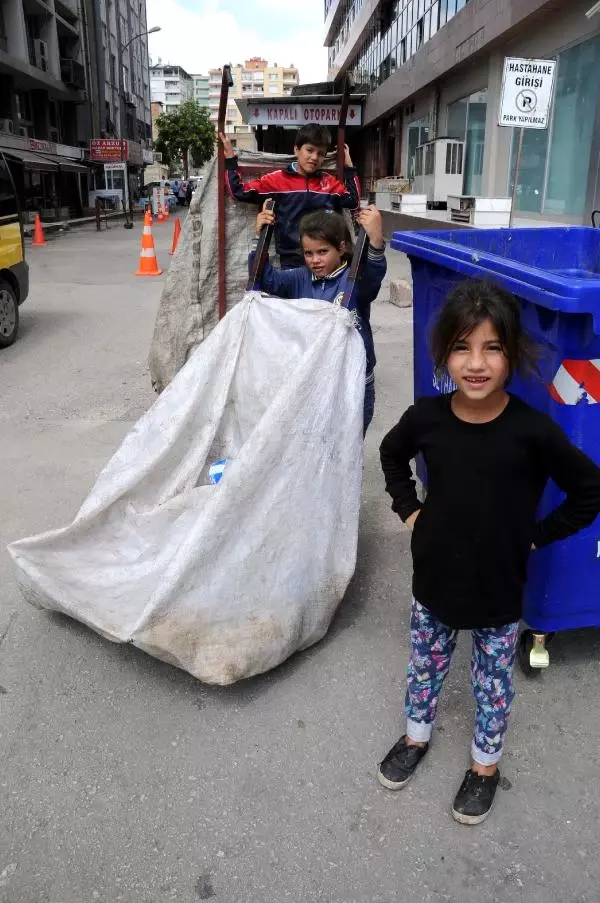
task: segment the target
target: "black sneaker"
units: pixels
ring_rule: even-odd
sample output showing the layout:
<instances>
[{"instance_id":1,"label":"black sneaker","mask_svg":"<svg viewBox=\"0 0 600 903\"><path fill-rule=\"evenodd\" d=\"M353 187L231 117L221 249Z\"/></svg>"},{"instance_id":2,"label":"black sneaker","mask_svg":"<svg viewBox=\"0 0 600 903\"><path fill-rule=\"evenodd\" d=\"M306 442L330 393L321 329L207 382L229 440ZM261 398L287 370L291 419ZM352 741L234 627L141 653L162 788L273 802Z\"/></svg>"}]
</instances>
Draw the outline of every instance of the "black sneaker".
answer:
<instances>
[{"instance_id":1,"label":"black sneaker","mask_svg":"<svg viewBox=\"0 0 600 903\"><path fill-rule=\"evenodd\" d=\"M398 790L404 787L413 776L419 763L428 750L430 744L426 743L423 747L407 745L405 734L392 748L380 764L377 775L379 782L389 790Z\"/></svg>"},{"instance_id":2,"label":"black sneaker","mask_svg":"<svg viewBox=\"0 0 600 903\"><path fill-rule=\"evenodd\" d=\"M497 788L500 778L500 773L498 769L492 776L483 776L475 773L469 768L455 798L452 810L452 815L457 822L468 825L477 825L484 821L492 809Z\"/></svg>"}]
</instances>

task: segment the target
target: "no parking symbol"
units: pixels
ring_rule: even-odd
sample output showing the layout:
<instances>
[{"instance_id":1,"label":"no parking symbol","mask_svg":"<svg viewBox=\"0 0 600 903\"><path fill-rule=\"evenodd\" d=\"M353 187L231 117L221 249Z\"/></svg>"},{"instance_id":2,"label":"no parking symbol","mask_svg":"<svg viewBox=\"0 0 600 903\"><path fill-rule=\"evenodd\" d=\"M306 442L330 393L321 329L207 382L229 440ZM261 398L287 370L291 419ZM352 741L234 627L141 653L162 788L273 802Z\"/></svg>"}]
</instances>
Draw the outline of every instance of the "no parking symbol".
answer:
<instances>
[{"instance_id":1,"label":"no parking symbol","mask_svg":"<svg viewBox=\"0 0 600 903\"><path fill-rule=\"evenodd\" d=\"M515 100L515 104L518 110L522 113L532 113L535 111L537 104L537 95L531 90L520 91Z\"/></svg>"}]
</instances>

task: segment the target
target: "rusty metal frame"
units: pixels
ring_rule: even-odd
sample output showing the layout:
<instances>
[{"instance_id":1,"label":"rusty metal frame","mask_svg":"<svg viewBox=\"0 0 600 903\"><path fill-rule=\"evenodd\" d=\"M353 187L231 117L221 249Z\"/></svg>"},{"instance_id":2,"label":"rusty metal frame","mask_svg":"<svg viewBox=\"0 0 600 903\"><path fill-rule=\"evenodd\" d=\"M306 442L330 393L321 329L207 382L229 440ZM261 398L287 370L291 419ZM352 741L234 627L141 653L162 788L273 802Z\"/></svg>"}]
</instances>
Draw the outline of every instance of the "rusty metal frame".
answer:
<instances>
[{"instance_id":1,"label":"rusty metal frame","mask_svg":"<svg viewBox=\"0 0 600 903\"><path fill-rule=\"evenodd\" d=\"M218 299L218 312L219 320L225 316L226 310L226 248L225 195L225 161L224 148L222 143L219 139L217 153L218 189L217 193L218 201ZM218 120L218 132L225 134L226 116L229 90L233 85L233 80L231 74L231 64L223 65Z\"/></svg>"},{"instance_id":2,"label":"rusty metal frame","mask_svg":"<svg viewBox=\"0 0 600 903\"><path fill-rule=\"evenodd\" d=\"M338 180L344 182L344 161L345 155L344 151L345 137L345 131L349 104L350 100L351 80L349 75L346 75L344 80L337 134L337 154L336 167Z\"/></svg>"}]
</instances>

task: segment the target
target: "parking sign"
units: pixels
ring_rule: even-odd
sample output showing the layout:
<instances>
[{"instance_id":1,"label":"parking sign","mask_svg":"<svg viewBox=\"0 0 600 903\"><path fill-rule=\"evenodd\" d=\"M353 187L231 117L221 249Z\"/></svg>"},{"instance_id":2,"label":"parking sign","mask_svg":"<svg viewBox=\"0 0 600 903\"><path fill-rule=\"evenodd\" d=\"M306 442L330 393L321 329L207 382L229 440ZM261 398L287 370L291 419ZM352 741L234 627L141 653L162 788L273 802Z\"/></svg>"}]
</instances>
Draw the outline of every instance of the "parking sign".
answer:
<instances>
[{"instance_id":1,"label":"parking sign","mask_svg":"<svg viewBox=\"0 0 600 903\"><path fill-rule=\"evenodd\" d=\"M499 125L508 127L542 129L547 128L553 93L556 64L556 60L548 60L513 58L505 58L499 118Z\"/></svg>"}]
</instances>

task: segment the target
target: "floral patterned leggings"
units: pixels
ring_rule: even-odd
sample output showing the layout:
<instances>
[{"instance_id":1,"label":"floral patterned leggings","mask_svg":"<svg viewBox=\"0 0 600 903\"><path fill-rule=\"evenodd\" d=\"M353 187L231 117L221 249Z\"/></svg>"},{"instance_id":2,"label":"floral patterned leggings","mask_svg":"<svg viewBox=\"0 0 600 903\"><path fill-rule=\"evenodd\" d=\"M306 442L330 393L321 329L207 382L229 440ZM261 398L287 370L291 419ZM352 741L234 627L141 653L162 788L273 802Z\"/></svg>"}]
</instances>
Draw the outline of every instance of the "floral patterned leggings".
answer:
<instances>
[{"instance_id":1,"label":"floral patterned leggings","mask_svg":"<svg viewBox=\"0 0 600 903\"><path fill-rule=\"evenodd\" d=\"M518 634L518 622L493 628L473 630L471 670L476 706L476 720L471 752L474 761L482 765L492 765L499 761L501 756L514 694L513 673ZM405 706L408 736L416 742L429 741L444 680L448 673L451 659L456 645L458 632L443 625L424 607L413 599L411 619L411 654L408 666L408 681Z\"/></svg>"}]
</instances>

